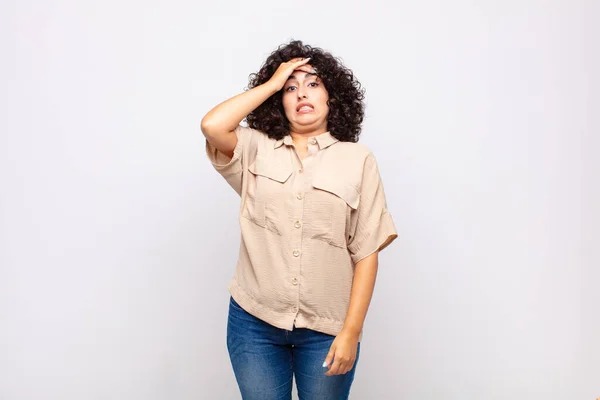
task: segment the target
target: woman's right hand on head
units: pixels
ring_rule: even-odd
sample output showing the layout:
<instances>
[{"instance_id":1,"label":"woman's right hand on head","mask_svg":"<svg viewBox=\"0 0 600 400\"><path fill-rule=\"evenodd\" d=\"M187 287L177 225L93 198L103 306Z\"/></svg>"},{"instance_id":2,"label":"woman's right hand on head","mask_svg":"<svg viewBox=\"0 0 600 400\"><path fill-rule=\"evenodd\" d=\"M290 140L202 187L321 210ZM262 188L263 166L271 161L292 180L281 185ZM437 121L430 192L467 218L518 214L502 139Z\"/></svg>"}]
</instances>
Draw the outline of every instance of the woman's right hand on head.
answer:
<instances>
[{"instance_id":1,"label":"woman's right hand on head","mask_svg":"<svg viewBox=\"0 0 600 400\"><path fill-rule=\"evenodd\" d=\"M313 68L307 64L310 58L296 58L286 62L281 63L278 68L268 82L273 85L276 89L278 91L282 89L289 77L296 70L301 70L309 73L313 72Z\"/></svg>"}]
</instances>

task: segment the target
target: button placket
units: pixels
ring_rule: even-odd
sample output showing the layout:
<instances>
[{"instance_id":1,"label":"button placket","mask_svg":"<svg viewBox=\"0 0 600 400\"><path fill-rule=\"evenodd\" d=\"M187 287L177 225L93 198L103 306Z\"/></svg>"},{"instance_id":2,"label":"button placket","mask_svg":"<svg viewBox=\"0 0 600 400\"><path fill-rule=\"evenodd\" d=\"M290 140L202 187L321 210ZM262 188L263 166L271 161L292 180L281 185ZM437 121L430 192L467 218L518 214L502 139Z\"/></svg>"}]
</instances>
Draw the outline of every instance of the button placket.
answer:
<instances>
[{"instance_id":1,"label":"button placket","mask_svg":"<svg viewBox=\"0 0 600 400\"><path fill-rule=\"evenodd\" d=\"M304 173L305 167L300 159L298 159L299 164L298 172L294 181L294 190L293 195L296 199L293 204L294 217L291 221L293 226L295 245L292 249L292 257L298 261L291 263L289 279L287 284L293 293L292 298L294 299L290 307L291 313L296 314L299 312L299 302L301 285L299 285L299 279L302 262L302 245L303 225L305 185ZM296 321L294 317L294 325Z\"/></svg>"},{"instance_id":2,"label":"button placket","mask_svg":"<svg viewBox=\"0 0 600 400\"><path fill-rule=\"evenodd\" d=\"M317 140L314 138L313 138L309 140L309 143L313 146L308 146L308 153L312 156L314 156L317 152L318 149L316 148Z\"/></svg>"}]
</instances>

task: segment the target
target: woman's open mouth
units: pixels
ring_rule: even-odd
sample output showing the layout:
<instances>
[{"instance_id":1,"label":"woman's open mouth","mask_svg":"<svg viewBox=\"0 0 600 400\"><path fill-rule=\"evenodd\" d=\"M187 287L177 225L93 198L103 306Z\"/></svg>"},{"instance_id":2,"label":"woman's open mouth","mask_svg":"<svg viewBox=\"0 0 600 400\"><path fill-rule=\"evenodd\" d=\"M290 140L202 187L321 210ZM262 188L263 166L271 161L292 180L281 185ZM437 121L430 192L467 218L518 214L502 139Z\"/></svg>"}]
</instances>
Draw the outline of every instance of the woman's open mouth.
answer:
<instances>
[{"instance_id":1,"label":"woman's open mouth","mask_svg":"<svg viewBox=\"0 0 600 400\"><path fill-rule=\"evenodd\" d=\"M296 112L299 114L304 114L313 112L315 110L312 107L308 106L303 106Z\"/></svg>"}]
</instances>

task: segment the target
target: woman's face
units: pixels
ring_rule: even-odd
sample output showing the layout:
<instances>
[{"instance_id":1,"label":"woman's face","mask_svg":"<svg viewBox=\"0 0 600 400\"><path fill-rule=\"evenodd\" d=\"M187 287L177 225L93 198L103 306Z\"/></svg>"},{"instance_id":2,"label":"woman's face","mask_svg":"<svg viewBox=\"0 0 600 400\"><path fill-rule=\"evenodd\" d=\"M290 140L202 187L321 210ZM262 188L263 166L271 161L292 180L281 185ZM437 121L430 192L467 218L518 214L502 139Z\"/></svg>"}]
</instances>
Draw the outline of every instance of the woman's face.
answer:
<instances>
[{"instance_id":1,"label":"woman's face","mask_svg":"<svg viewBox=\"0 0 600 400\"><path fill-rule=\"evenodd\" d=\"M282 97L284 110L290 125L291 130L298 132L318 130L327 131L327 120L329 109L327 102L329 98L328 93L320 79L314 74L299 70L295 70L289 77L283 88L283 93Z\"/></svg>"}]
</instances>

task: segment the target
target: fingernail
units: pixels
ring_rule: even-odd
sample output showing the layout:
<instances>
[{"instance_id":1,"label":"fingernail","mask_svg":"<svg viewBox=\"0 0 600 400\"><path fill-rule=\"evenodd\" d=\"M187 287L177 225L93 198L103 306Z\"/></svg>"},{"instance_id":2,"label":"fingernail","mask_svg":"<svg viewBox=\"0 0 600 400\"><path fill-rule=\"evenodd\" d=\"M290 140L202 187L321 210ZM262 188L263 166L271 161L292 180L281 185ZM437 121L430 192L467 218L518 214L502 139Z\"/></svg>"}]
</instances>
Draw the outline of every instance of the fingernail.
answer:
<instances>
[{"instance_id":1,"label":"fingernail","mask_svg":"<svg viewBox=\"0 0 600 400\"><path fill-rule=\"evenodd\" d=\"M310 60L312 58L310 57L308 58L306 58L306 60Z\"/></svg>"},{"instance_id":2,"label":"fingernail","mask_svg":"<svg viewBox=\"0 0 600 400\"><path fill-rule=\"evenodd\" d=\"M323 362L322 368L323 367L327 367L327 362Z\"/></svg>"}]
</instances>

